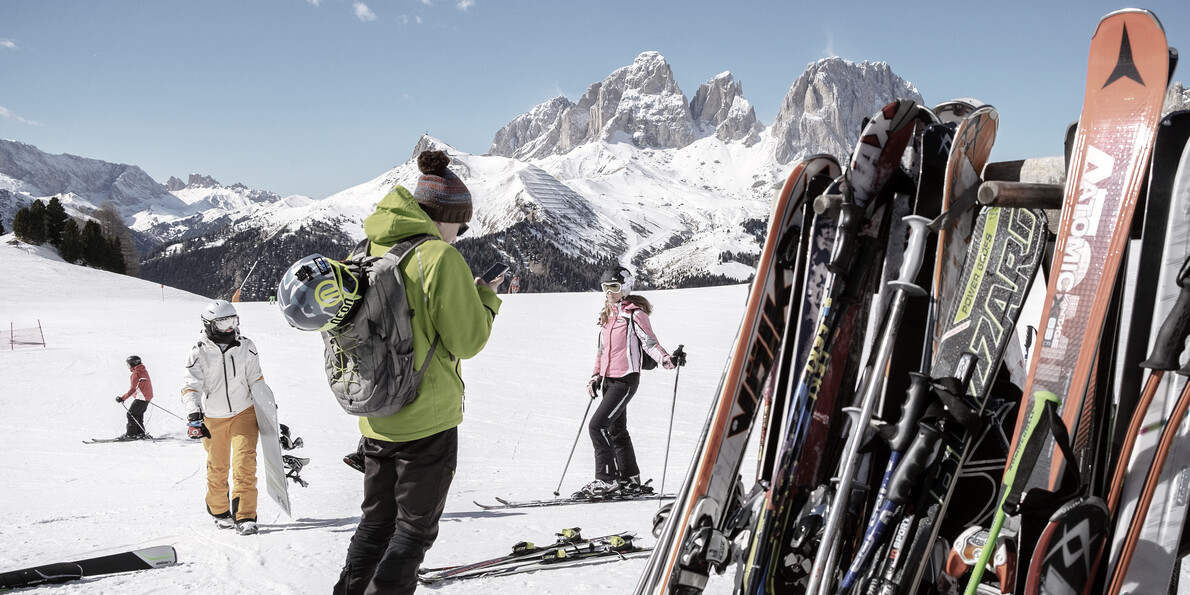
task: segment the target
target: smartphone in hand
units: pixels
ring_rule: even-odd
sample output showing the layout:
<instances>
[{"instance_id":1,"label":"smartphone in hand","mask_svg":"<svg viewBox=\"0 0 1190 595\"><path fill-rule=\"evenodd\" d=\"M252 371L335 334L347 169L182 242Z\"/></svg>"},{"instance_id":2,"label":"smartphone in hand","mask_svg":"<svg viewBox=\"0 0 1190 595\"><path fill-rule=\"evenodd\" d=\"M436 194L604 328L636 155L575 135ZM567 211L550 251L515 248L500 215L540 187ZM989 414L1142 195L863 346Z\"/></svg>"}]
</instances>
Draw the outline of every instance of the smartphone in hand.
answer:
<instances>
[{"instance_id":1,"label":"smartphone in hand","mask_svg":"<svg viewBox=\"0 0 1190 595\"><path fill-rule=\"evenodd\" d=\"M507 272L510 267L508 264L501 262L497 262L487 269L481 276L481 277L485 283L489 283Z\"/></svg>"}]
</instances>

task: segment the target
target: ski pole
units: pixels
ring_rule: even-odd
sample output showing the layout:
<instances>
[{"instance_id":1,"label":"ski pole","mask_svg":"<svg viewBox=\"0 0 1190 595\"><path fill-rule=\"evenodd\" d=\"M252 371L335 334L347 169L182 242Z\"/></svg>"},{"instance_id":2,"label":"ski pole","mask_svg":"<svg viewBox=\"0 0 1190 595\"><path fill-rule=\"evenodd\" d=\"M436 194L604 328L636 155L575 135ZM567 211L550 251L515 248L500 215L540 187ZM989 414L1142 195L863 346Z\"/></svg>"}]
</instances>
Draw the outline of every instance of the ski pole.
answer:
<instances>
[{"instance_id":1,"label":"ski pole","mask_svg":"<svg viewBox=\"0 0 1190 595\"><path fill-rule=\"evenodd\" d=\"M1123 489L1132 452L1144 423L1144 419L1160 385L1166 371L1178 369L1180 353L1184 347L1186 338L1190 331L1190 255L1188 255L1179 272L1176 282L1181 291L1159 329L1152 353L1140 366L1150 369L1150 374L1133 414L1114 472L1109 495L1106 502L1110 513L1114 514Z\"/></svg>"},{"instance_id":2,"label":"ski pole","mask_svg":"<svg viewBox=\"0 0 1190 595\"><path fill-rule=\"evenodd\" d=\"M162 407L151 401L147 401L152 405L162 410L176 418L182 421L188 421L175 414L169 410Z\"/></svg>"},{"instance_id":3,"label":"ski pole","mask_svg":"<svg viewBox=\"0 0 1190 595\"><path fill-rule=\"evenodd\" d=\"M926 218L910 214L902 219L910 226L910 234L897 280L888 282L888 287L894 289L892 301L887 310L884 325L880 332L878 347L872 361L864 370L857 393L861 395L859 413L853 417L852 430L845 447L837 477L836 492L823 528L823 536L814 560L806 592L807 595L824 595L834 591L832 575L827 571L836 567L839 555L838 538L842 532L843 514L847 508L865 431L870 422L887 366L893 351L897 331L909 297L926 297L926 291L913 283L919 271L924 255L925 239L929 232Z\"/></svg>"},{"instance_id":4,"label":"ski pole","mask_svg":"<svg viewBox=\"0 0 1190 595\"><path fill-rule=\"evenodd\" d=\"M132 417L127 405L122 401L119 402L126 411L128 418L133 420L141 430L143 434L148 434L146 430L142 424L133 417Z\"/></svg>"},{"instance_id":5,"label":"ski pole","mask_svg":"<svg viewBox=\"0 0 1190 595\"><path fill-rule=\"evenodd\" d=\"M671 442L673 421L676 409L676 404L678 381L680 375L680 371L685 362L684 345L680 345L674 354L681 361L675 361L676 366L673 398L671 406L671 413L669 421L669 428L667 432L667 440L664 459L662 477L658 493L659 507L663 499L664 491Z\"/></svg>"},{"instance_id":6,"label":"ski pole","mask_svg":"<svg viewBox=\"0 0 1190 595\"><path fill-rule=\"evenodd\" d=\"M586 419L589 413L591 406L594 402L594 398L590 398L589 401L573 445L569 455L558 485L554 492L554 496L556 497L560 495L560 489L563 482L576 447L583 428L586 424Z\"/></svg>"},{"instance_id":7,"label":"ski pole","mask_svg":"<svg viewBox=\"0 0 1190 595\"><path fill-rule=\"evenodd\" d=\"M985 569L995 549L995 545L1007 516L1005 505L1008 501L1017 504L1026 487L1018 484L1016 478L1026 479L1032 472L1045 441L1045 436L1050 430L1053 414L1061 404L1059 397L1051 392L1039 389L1034 395L1034 399L1018 444L1004 473L999 491L1000 495L988 537L976 563L973 568L963 595L975 595Z\"/></svg>"}]
</instances>

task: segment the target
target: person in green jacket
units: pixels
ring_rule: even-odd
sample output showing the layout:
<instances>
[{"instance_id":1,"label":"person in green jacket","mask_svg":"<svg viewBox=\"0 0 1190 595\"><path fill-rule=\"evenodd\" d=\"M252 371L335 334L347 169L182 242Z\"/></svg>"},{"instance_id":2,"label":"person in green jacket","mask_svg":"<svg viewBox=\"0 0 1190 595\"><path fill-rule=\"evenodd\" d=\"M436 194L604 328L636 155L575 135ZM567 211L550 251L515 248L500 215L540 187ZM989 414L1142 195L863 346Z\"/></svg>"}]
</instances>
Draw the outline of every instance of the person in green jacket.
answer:
<instances>
[{"instance_id":1,"label":"person in green jacket","mask_svg":"<svg viewBox=\"0 0 1190 595\"><path fill-rule=\"evenodd\" d=\"M425 151L417 157L421 174L413 194L398 184L384 197L363 224L372 256L382 256L392 245L409 236L427 233L442 239L423 243L400 264L409 303L414 307L414 362L423 361L435 336L440 340L419 387L416 399L391 416L377 418L361 417L359 421L364 468L364 492L360 521L351 540L335 593L412 593L416 587L419 565L435 540L457 459L457 426L461 423L464 393L460 360L472 358L485 347L501 302L495 293L504 276L487 283L473 276L466 262L452 244L466 229L472 213L471 195L463 181L448 168L450 159L443 151Z\"/></svg>"}]
</instances>

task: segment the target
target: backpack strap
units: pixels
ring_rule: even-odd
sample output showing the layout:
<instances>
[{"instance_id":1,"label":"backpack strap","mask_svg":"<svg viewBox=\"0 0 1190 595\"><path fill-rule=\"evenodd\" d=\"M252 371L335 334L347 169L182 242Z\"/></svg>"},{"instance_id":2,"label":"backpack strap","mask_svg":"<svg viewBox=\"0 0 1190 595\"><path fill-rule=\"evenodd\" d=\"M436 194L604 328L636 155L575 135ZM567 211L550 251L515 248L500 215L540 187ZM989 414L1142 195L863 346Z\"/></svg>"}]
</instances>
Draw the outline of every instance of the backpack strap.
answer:
<instances>
[{"instance_id":1,"label":"backpack strap","mask_svg":"<svg viewBox=\"0 0 1190 595\"><path fill-rule=\"evenodd\" d=\"M407 257L410 252L414 252L419 245L436 237L430 234L419 234L402 239L393 245L382 258L387 258L397 261L394 263L398 265ZM431 345L421 366L416 370L419 382L435 352L440 340L440 335L436 333ZM428 297L424 284L424 271L421 260L420 252L416 252L419 272L419 282L424 303L428 312Z\"/></svg>"},{"instance_id":2,"label":"backpack strap","mask_svg":"<svg viewBox=\"0 0 1190 595\"><path fill-rule=\"evenodd\" d=\"M349 254L347 260L353 260L362 257L369 257L371 241L366 237L356 245Z\"/></svg>"},{"instance_id":3,"label":"backpack strap","mask_svg":"<svg viewBox=\"0 0 1190 595\"><path fill-rule=\"evenodd\" d=\"M636 319L636 315L639 310L634 309L629 311L630 315L629 317L630 321L628 332L630 336L636 340L641 355L642 367L643 368L645 358L653 359L646 350L646 346L645 341L641 339Z\"/></svg>"}]
</instances>

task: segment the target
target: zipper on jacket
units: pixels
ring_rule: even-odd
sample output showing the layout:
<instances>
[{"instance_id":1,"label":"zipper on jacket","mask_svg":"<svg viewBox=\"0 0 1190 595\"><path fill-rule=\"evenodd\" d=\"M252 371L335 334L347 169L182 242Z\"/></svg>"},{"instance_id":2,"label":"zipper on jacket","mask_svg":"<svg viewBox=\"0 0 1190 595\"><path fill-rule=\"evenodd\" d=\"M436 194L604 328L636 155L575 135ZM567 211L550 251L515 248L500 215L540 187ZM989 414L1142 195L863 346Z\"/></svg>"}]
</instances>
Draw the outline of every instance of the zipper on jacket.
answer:
<instances>
[{"instance_id":1,"label":"zipper on jacket","mask_svg":"<svg viewBox=\"0 0 1190 595\"><path fill-rule=\"evenodd\" d=\"M225 384L225 395L227 402L229 415L234 411L230 400L230 385L227 374L227 361L228 357L227 352L221 350L222 361L223 365L223 372ZM233 375L234 378L234 357L232 357Z\"/></svg>"}]
</instances>

